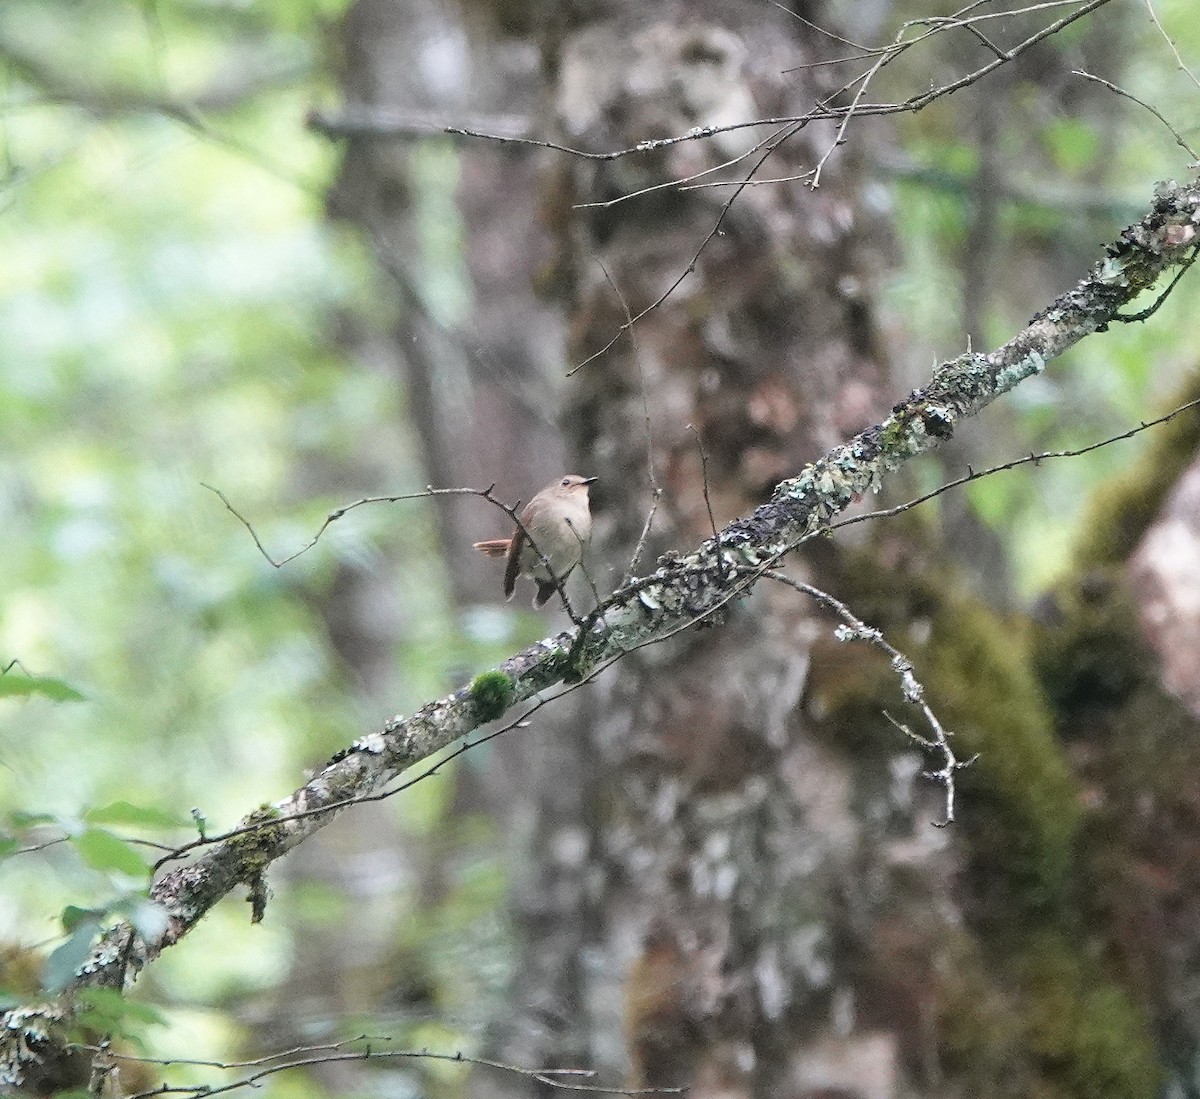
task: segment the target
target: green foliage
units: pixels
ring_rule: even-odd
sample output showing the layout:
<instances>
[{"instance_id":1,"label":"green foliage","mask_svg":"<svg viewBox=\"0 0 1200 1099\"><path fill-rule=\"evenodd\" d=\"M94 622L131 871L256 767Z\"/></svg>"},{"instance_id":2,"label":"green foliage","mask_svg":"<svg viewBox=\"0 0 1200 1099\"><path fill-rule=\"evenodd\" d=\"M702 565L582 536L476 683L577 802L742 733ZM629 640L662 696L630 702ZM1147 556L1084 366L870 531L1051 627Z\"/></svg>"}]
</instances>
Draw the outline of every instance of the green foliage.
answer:
<instances>
[{"instance_id":1,"label":"green foliage","mask_svg":"<svg viewBox=\"0 0 1200 1099\"><path fill-rule=\"evenodd\" d=\"M374 275L362 244L323 217L324 196L340 151L303 127L304 112L324 96L322 23L344 12L346 0L269 0L254 4L25 0L0 7L5 109L0 120L0 206L5 218L5 260L0 275L1 526L5 533L4 598L0 606L0 651L22 658L0 681L0 805L24 809L0 819L0 936L44 938L49 914L64 912L63 929L40 974L50 987L67 983L103 929L123 918L151 937L163 928L164 913L145 898L146 851L132 839L176 839L192 805L223 828L361 730L378 703L355 701L318 607L336 580L355 570L380 572L397 556L417 566L394 582L400 603L425 633L397 655L388 706L402 706L444 686L453 629L445 624L428 508L364 509L336 524L314 550L281 571L270 568L241 526L200 483L218 485L251 518L265 545L287 552L305 543L331 507L361 495L424 482L400 433L395 379L353 361L364 318L390 322L390 305L367 288ZM223 997L265 987L289 965L289 927L249 929L243 909L228 919L223 910L210 918L221 940L177 952L154 970L166 1000L193 989L198 1052L229 1053L237 1029L217 1005ZM149 109L137 100L175 101L236 90L246 76L248 91L232 109L205 109L188 121ZM104 92L103 109L72 107L74 92ZM440 188L455 169L443 162L429 180ZM38 74L60 77L64 87L49 95ZM87 706L46 706L84 694Z\"/></svg>"},{"instance_id":2,"label":"green foliage","mask_svg":"<svg viewBox=\"0 0 1200 1099\"><path fill-rule=\"evenodd\" d=\"M74 905L68 905L62 910L61 919L65 931L71 933L86 923L98 924L105 912L101 909L88 909L80 908Z\"/></svg>"},{"instance_id":3,"label":"green foliage","mask_svg":"<svg viewBox=\"0 0 1200 1099\"><path fill-rule=\"evenodd\" d=\"M144 877L148 872L149 866L145 859L132 844L105 829L91 828L72 838L71 842L87 864L96 870L112 870L134 877Z\"/></svg>"},{"instance_id":4,"label":"green foliage","mask_svg":"<svg viewBox=\"0 0 1200 1099\"><path fill-rule=\"evenodd\" d=\"M165 1016L149 1005L129 999L116 990L101 988L89 988L80 992L76 999L80 1009L75 1019L73 1030L78 1040L85 1042L93 1041L96 1032L131 1042L144 1049L144 1031L149 1026L161 1026L166 1024Z\"/></svg>"},{"instance_id":5,"label":"green foliage","mask_svg":"<svg viewBox=\"0 0 1200 1099\"><path fill-rule=\"evenodd\" d=\"M45 959L42 984L47 991L54 992L63 988L69 983L89 954L96 939L110 923L118 919L128 920L145 939L152 940L166 929L166 914L158 905L148 899L143 892L126 890L115 895L105 904L89 908L67 904L59 917L67 937Z\"/></svg>"},{"instance_id":6,"label":"green foliage","mask_svg":"<svg viewBox=\"0 0 1200 1099\"><path fill-rule=\"evenodd\" d=\"M178 814L157 807L134 805L124 800L118 800L102 807L89 809L82 815L85 821L96 824L109 824L154 829L181 828L184 823Z\"/></svg>"},{"instance_id":7,"label":"green foliage","mask_svg":"<svg viewBox=\"0 0 1200 1099\"><path fill-rule=\"evenodd\" d=\"M27 697L38 695L57 702L74 701L83 701L86 696L66 681L55 677L23 675L11 672L0 676L0 698L9 697Z\"/></svg>"}]
</instances>

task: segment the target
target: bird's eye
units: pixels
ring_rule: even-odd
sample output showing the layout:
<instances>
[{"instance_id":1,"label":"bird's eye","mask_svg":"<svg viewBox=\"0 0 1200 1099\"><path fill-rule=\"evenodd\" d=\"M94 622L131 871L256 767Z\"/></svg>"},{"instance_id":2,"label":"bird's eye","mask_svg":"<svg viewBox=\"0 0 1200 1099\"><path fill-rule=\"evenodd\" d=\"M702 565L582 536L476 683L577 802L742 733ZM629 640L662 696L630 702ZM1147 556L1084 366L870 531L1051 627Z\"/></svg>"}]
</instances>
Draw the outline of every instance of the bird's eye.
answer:
<instances>
[{"instance_id":1,"label":"bird's eye","mask_svg":"<svg viewBox=\"0 0 1200 1099\"><path fill-rule=\"evenodd\" d=\"M562 486L570 486L570 478L564 478L562 482L561 481Z\"/></svg>"}]
</instances>

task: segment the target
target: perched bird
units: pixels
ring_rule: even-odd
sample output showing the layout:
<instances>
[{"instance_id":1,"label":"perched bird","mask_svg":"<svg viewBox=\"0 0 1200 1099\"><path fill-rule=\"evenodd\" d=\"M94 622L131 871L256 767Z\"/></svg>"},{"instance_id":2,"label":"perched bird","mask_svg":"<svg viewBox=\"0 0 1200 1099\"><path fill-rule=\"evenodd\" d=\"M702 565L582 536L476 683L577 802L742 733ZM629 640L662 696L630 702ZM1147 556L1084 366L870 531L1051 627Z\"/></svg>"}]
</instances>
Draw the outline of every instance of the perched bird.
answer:
<instances>
[{"instance_id":1,"label":"perched bird","mask_svg":"<svg viewBox=\"0 0 1200 1099\"><path fill-rule=\"evenodd\" d=\"M495 539L474 543L473 548L491 557L507 557L504 581L505 598L512 599L518 575L528 576L537 583L537 591L532 602L535 607L542 607L556 591L555 578L563 582L580 560L591 535L589 487L597 478L566 475L542 489L532 498L521 514L520 523L511 538ZM542 558L549 563L549 571Z\"/></svg>"}]
</instances>

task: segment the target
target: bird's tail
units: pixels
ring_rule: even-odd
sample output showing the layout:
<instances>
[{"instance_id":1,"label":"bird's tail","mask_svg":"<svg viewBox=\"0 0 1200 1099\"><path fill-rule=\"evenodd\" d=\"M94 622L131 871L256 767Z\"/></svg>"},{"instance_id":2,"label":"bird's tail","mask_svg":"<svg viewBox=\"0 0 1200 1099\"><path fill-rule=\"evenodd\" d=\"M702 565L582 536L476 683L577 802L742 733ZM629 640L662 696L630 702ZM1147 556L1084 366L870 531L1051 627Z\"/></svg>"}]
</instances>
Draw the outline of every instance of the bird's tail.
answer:
<instances>
[{"instance_id":1,"label":"bird's tail","mask_svg":"<svg viewBox=\"0 0 1200 1099\"><path fill-rule=\"evenodd\" d=\"M511 539L506 538L477 542L473 544L473 549L494 558L505 557L509 550Z\"/></svg>"}]
</instances>

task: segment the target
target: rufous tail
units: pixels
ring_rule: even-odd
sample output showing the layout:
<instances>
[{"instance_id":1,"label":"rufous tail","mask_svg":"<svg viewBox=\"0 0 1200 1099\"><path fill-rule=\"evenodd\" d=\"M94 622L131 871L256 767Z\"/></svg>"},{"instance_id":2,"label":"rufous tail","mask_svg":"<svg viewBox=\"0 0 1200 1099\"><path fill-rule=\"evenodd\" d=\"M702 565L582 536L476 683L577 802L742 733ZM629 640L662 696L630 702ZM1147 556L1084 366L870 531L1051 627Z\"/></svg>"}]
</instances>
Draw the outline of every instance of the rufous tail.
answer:
<instances>
[{"instance_id":1,"label":"rufous tail","mask_svg":"<svg viewBox=\"0 0 1200 1099\"><path fill-rule=\"evenodd\" d=\"M511 539L506 538L475 542L472 548L491 557L497 558L506 556L510 547Z\"/></svg>"}]
</instances>

